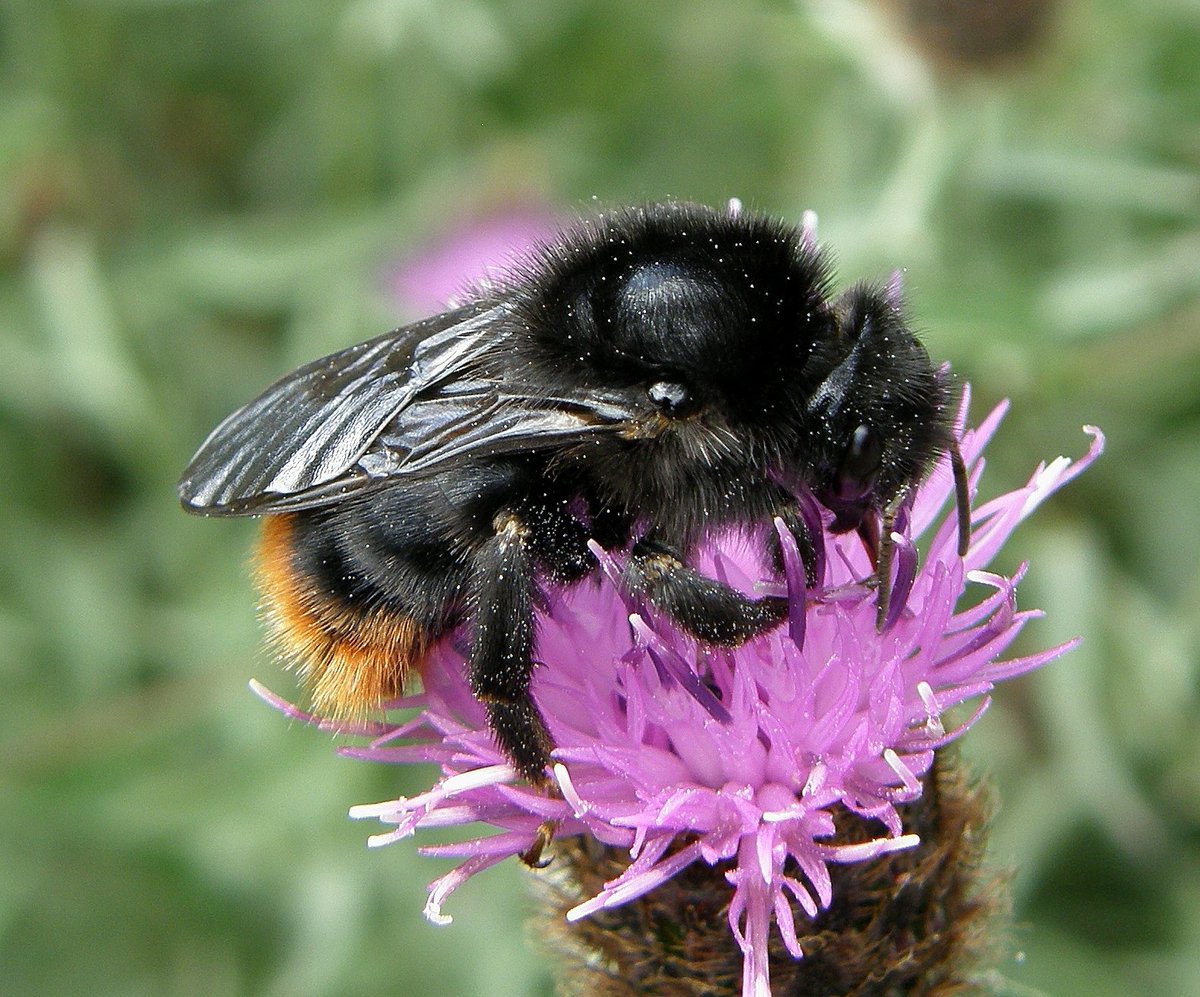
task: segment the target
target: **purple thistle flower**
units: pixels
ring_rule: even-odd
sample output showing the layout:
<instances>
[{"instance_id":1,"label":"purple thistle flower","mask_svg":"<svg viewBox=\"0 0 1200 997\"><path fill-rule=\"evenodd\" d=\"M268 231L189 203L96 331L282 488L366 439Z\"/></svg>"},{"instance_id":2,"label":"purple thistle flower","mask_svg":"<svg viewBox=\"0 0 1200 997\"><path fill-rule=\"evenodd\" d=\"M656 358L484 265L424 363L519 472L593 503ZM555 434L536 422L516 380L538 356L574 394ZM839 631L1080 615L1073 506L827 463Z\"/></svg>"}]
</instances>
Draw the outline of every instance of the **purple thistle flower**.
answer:
<instances>
[{"instance_id":1,"label":"purple thistle flower","mask_svg":"<svg viewBox=\"0 0 1200 997\"><path fill-rule=\"evenodd\" d=\"M445 899L472 875L529 849L546 821L555 822L555 838L585 834L630 853L627 869L567 915L571 921L639 898L694 863L719 866L730 886L729 927L743 954L744 997L769 996L768 941L772 920L789 954L801 959L795 916L814 918L833 901L829 864L858 863L919 844L919 836L905 831L898 807L919 798L936 749L959 737L984 713L994 683L1038 668L1075 645L1075 640L1023 657L998 660L1036 611L1017 611L1014 593L1025 566L1009 578L984 570L1007 537L1042 501L1085 469L1103 450L1102 433L1085 426L1094 441L1083 459L1042 463L1025 486L974 508L970 551L959 558L948 460L919 489L897 534L897 577L887 626L879 633L869 559L857 536L824 534L816 588L807 589L795 544L784 531L785 579L764 581L754 537L730 534L708 542L696 566L742 590L788 595L791 621L735 649L699 648L668 620L631 603L615 584L620 555L593 548L602 569L593 579L566 590L547 589L538 622L538 656L532 692L553 736L557 795L549 796L521 783L488 730L484 711L469 690L463 653L453 640L432 651L423 670L424 691L393 704L416 713L403 723L366 725L352 732L372 739L365 746L341 748L344 755L388 763L434 762L444 773L428 793L351 809L351 817L378 819L392 828L369 839L372 846L388 844L427 828L484 823L497 833L420 849L422 854L463 860L430 885L425 915L442 924ZM973 493L984 465L981 453L1005 413L1001 404L975 429L960 433ZM832 843L835 811L853 815L862 827L859 844ZM965 722L947 730L943 715L968 699L979 701ZM322 723L256 686L257 692L291 717ZM983 598L958 607L968 581L984 589ZM830 517L813 504L805 513L828 525ZM918 569L913 538L922 536L923 559Z\"/></svg>"}]
</instances>

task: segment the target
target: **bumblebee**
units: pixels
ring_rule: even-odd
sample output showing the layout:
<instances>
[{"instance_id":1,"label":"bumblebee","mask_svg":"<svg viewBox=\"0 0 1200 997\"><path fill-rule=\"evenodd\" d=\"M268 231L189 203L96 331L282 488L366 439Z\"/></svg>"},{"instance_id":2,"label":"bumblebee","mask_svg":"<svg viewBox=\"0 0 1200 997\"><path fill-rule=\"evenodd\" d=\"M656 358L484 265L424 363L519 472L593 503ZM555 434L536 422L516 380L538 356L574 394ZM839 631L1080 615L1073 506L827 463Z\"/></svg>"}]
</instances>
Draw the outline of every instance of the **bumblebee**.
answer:
<instances>
[{"instance_id":1,"label":"bumblebee","mask_svg":"<svg viewBox=\"0 0 1200 997\"><path fill-rule=\"evenodd\" d=\"M470 636L470 680L500 747L527 781L545 786L552 744L529 687L537 646L534 609L538 584L573 585L598 570L586 542L625 552L622 585L702 643L733 646L783 621L786 600L750 597L688 566L696 547L711 531L765 525L780 516L796 535L813 584L813 549L796 496L803 489L832 512L834 532L859 531L876 563L880 627L888 613L892 521L906 498L944 453L951 453L958 487L961 548L966 543L966 476L950 432L949 386L885 289L859 284L832 298L828 261L805 231L766 216L668 202L596 215L549 244L504 285L479 290L465 305L300 367L221 423L203 443L178 485L184 509L206 516L263 516L256 571L275 638L299 668L318 715L356 717L397 697L432 645L462 625Z\"/></svg>"}]
</instances>

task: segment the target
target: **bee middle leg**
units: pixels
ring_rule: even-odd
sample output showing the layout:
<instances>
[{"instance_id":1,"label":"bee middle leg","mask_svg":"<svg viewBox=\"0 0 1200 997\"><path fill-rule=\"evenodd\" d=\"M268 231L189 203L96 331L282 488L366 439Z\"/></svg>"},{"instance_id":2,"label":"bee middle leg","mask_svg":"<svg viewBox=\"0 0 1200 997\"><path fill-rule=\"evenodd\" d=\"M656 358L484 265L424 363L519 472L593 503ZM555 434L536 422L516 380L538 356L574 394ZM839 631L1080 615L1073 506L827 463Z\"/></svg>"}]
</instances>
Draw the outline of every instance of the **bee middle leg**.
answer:
<instances>
[{"instance_id":1,"label":"bee middle leg","mask_svg":"<svg viewBox=\"0 0 1200 997\"><path fill-rule=\"evenodd\" d=\"M752 598L685 565L679 554L662 545L643 539L635 545L625 566L623 581L629 591L672 618L681 628L699 640L718 645L735 646L782 621L787 616L788 602L782 597Z\"/></svg>"},{"instance_id":2,"label":"bee middle leg","mask_svg":"<svg viewBox=\"0 0 1200 997\"><path fill-rule=\"evenodd\" d=\"M534 628L531 599L534 580L534 567L527 527L514 513L503 511L494 518L495 531L478 552L474 562L475 629L470 661L470 680L473 693L485 706L489 723L499 745L523 778L540 788L548 785L547 769L552 745L543 717L530 696Z\"/></svg>"}]
</instances>

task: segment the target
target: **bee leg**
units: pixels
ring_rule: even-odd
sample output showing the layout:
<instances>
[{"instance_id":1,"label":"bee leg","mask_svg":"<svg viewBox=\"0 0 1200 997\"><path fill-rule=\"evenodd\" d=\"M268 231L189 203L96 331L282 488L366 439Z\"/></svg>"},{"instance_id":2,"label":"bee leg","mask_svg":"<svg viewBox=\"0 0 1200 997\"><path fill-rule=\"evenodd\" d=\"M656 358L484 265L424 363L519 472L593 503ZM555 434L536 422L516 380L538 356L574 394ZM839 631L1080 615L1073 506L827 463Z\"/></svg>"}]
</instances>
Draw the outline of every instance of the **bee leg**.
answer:
<instances>
[{"instance_id":1,"label":"bee leg","mask_svg":"<svg viewBox=\"0 0 1200 997\"><path fill-rule=\"evenodd\" d=\"M821 540L819 536L814 538L807 523L799 509L792 505L788 505L779 509L775 516L783 520L785 526L796 540L805 572L805 581L810 590L824 582L818 575L823 573L824 552L817 549ZM777 574L782 574L784 570L783 551L778 534L773 529L769 535L768 545L772 563Z\"/></svg>"},{"instance_id":2,"label":"bee leg","mask_svg":"<svg viewBox=\"0 0 1200 997\"><path fill-rule=\"evenodd\" d=\"M552 744L543 718L529 693L534 631L531 601L533 582L533 561L529 547L527 527L513 514L504 510L494 518L495 532L484 544L474 560L475 630L470 661L470 680L473 693L485 706L490 726L499 746L523 778L543 789L549 784L547 769Z\"/></svg>"},{"instance_id":3,"label":"bee leg","mask_svg":"<svg viewBox=\"0 0 1200 997\"><path fill-rule=\"evenodd\" d=\"M768 597L755 600L686 566L679 555L662 545L644 539L635 544L624 570L624 584L630 592L671 617L682 629L702 641L727 646L735 646L782 621L787 616L787 599Z\"/></svg>"},{"instance_id":4,"label":"bee leg","mask_svg":"<svg viewBox=\"0 0 1200 997\"><path fill-rule=\"evenodd\" d=\"M550 863L550 859L544 855L551 842L560 822L556 820L545 820L536 829L534 842L519 856L521 861L531 869L541 869L547 867Z\"/></svg>"},{"instance_id":5,"label":"bee leg","mask_svg":"<svg viewBox=\"0 0 1200 997\"><path fill-rule=\"evenodd\" d=\"M952 441L949 450L954 481L958 526L958 544L957 553L960 558L966 557L970 547L971 533L971 504L969 475L957 441Z\"/></svg>"},{"instance_id":6,"label":"bee leg","mask_svg":"<svg viewBox=\"0 0 1200 997\"><path fill-rule=\"evenodd\" d=\"M897 510L893 506L883 510L875 575L878 583L877 596L876 629L881 633L885 629L891 600L892 578L892 566L894 547L892 536Z\"/></svg>"}]
</instances>

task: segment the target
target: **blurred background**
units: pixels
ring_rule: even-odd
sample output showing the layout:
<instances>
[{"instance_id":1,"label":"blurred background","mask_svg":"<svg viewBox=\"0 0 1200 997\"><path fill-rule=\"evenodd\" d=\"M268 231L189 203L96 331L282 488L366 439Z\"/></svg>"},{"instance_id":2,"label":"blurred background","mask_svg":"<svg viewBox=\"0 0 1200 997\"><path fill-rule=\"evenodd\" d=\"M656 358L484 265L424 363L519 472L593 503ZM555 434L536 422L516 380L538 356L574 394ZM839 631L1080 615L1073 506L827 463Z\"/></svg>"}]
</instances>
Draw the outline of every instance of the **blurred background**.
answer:
<instances>
[{"instance_id":1,"label":"blurred background","mask_svg":"<svg viewBox=\"0 0 1200 997\"><path fill-rule=\"evenodd\" d=\"M669 196L722 204L730 197L792 219L813 208L844 282L903 269L911 313L930 350L974 383L976 417L1006 396L1014 407L990 453L985 493L1020 485L1038 460L1086 450L1085 421L1107 431L1108 453L1017 534L1002 565L1033 561L1021 602L1049 613L1025 632L1025 650L1084 634L1081 648L1043 672L1003 688L964 749L999 788L993 859L1013 869L1015 924L991 988L1014 995L1200 994L1200 149L1200 7L1192 0L737 0L174 0L6 0L0 11L0 797L0 991L6 994L289 995L550 995L550 972L524 939L522 871L512 862L476 879L451 901L455 925L435 929L421 918L425 882L446 868L403 844L369 853L347 807L418 790L425 777L336 758L328 735L289 723L246 691L252 675L288 696L295 686L262 649L245 563L254 524L192 520L177 509L173 483L195 447L218 419L296 364L435 310L482 252L516 245L582 208Z\"/></svg>"}]
</instances>

